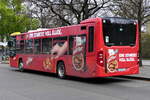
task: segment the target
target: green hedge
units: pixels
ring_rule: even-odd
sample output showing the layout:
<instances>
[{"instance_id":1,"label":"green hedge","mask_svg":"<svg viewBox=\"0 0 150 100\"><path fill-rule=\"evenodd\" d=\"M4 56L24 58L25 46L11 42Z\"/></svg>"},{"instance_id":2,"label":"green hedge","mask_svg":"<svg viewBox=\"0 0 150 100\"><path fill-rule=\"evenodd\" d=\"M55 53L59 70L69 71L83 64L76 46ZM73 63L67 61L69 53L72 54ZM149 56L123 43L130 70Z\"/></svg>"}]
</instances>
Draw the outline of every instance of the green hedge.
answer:
<instances>
[{"instance_id":1,"label":"green hedge","mask_svg":"<svg viewBox=\"0 0 150 100\"><path fill-rule=\"evenodd\" d=\"M141 39L141 46L142 54L142 58L150 58L150 34L143 33Z\"/></svg>"}]
</instances>

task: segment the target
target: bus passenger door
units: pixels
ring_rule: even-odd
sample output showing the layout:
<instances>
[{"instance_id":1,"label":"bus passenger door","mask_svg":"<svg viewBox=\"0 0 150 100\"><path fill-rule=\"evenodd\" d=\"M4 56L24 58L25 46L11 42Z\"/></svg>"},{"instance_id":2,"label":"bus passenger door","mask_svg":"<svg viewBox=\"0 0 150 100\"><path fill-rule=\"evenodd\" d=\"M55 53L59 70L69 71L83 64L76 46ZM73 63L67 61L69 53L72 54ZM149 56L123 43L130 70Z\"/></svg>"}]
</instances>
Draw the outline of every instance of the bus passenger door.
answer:
<instances>
[{"instance_id":1,"label":"bus passenger door","mask_svg":"<svg viewBox=\"0 0 150 100\"><path fill-rule=\"evenodd\" d=\"M67 71L72 73L70 74L74 76L79 76L83 77L87 69L86 66L86 35L84 34L80 35L76 35L72 36L69 37L69 55L68 59L69 57L68 61L70 62L68 62L71 67L67 69L71 71Z\"/></svg>"},{"instance_id":2,"label":"bus passenger door","mask_svg":"<svg viewBox=\"0 0 150 100\"><path fill-rule=\"evenodd\" d=\"M87 35L87 40L86 47L87 45L86 54L86 61L87 71L88 75L92 77L92 75L94 75L96 71L96 59L95 46L96 48L95 43L95 36L96 38L95 33L95 26L96 25L92 24L88 26Z\"/></svg>"}]
</instances>

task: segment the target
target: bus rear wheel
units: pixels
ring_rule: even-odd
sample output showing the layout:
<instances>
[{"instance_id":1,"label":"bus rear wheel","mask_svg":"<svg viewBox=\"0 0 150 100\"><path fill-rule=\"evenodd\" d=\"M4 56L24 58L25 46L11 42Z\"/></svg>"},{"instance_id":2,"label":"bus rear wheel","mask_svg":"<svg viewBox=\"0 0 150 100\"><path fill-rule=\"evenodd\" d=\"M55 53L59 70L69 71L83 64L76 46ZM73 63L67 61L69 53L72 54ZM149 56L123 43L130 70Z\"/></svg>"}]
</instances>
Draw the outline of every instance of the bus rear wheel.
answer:
<instances>
[{"instance_id":1,"label":"bus rear wheel","mask_svg":"<svg viewBox=\"0 0 150 100\"><path fill-rule=\"evenodd\" d=\"M24 70L23 65L23 61L21 60L20 59L18 68L20 72L23 72Z\"/></svg>"},{"instance_id":2,"label":"bus rear wheel","mask_svg":"<svg viewBox=\"0 0 150 100\"><path fill-rule=\"evenodd\" d=\"M66 77L65 72L65 66L63 62L59 62L57 66L57 74L59 78L64 79Z\"/></svg>"}]
</instances>

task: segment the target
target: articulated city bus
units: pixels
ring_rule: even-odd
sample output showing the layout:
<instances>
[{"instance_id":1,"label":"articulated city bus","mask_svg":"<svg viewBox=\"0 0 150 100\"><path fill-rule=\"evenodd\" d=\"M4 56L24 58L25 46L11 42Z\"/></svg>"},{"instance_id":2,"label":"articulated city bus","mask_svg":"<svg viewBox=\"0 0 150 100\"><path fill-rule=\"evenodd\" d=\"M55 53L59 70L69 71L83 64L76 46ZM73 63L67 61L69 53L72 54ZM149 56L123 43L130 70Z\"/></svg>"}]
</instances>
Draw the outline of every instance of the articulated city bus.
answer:
<instances>
[{"instance_id":1,"label":"articulated city bus","mask_svg":"<svg viewBox=\"0 0 150 100\"><path fill-rule=\"evenodd\" d=\"M64 78L67 75L87 78L92 77L104 77L124 75L135 74L139 74L139 38L138 25L137 21L129 19L120 18L112 17L106 18L93 18L82 21L80 24L76 25L61 27L51 29L47 29L39 31L39 30L31 32L23 33L15 36L15 40L9 43L11 48L15 48L10 50L10 66L12 67L19 68L20 72L26 69L41 71L45 72L56 73L60 78Z\"/></svg>"}]
</instances>

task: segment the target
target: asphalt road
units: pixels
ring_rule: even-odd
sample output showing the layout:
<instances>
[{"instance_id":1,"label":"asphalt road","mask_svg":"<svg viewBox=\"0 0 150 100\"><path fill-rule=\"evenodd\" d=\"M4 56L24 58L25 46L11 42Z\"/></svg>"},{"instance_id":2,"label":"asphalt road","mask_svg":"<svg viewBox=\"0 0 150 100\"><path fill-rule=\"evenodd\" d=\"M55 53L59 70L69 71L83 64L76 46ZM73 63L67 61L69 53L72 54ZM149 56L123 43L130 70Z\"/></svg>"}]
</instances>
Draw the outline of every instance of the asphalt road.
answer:
<instances>
[{"instance_id":1,"label":"asphalt road","mask_svg":"<svg viewBox=\"0 0 150 100\"><path fill-rule=\"evenodd\" d=\"M71 77L65 80L59 79L53 74L30 71L20 72L17 70L9 67L9 65L4 64L0 64L0 100L150 100L150 81L130 80L132 79L114 77L108 78L87 79L75 78Z\"/></svg>"}]
</instances>

